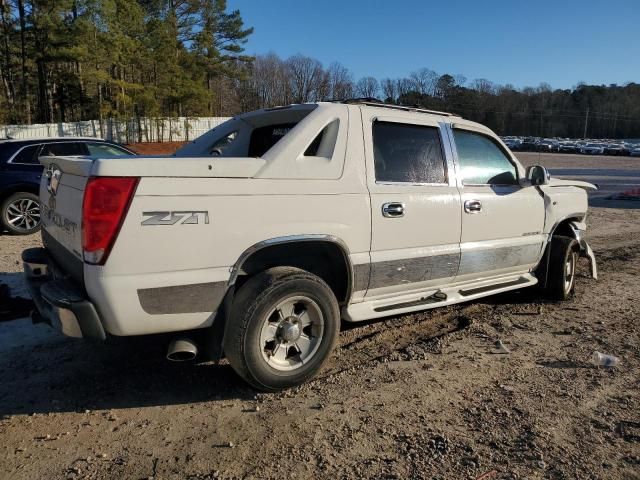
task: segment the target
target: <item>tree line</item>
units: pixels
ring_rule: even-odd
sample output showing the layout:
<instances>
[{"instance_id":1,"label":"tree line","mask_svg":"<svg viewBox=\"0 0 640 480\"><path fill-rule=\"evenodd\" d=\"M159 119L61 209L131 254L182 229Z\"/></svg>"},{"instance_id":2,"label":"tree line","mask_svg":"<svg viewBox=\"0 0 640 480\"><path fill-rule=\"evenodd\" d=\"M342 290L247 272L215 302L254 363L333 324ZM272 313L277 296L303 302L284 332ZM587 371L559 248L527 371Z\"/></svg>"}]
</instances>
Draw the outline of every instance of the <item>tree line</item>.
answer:
<instances>
[{"instance_id":1,"label":"tree line","mask_svg":"<svg viewBox=\"0 0 640 480\"><path fill-rule=\"evenodd\" d=\"M346 67L337 62L325 66L316 59L300 54L284 59L273 53L255 56L245 55L244 45L254 29L245 26L239 10L229 11L225 0L0 0L0 124L49 123L90 119L192 116L228 116L253 109L304 102L359 97L377 98L392 103L453 112L487 125L502 135L529 135L559 137L640 138L640 84L612 85L578 85L571 89L553 89L547 84L523 88L495 84L485 79L469 80L461 75L439 74L427 68L418 69L406 77L377 79L371 76L356 79Z\"/></svg>"},{"instance_id":2,"label":"tree line","mask_svg":"<svg viewBox=\"0 0 640 480\"><path fill-rule=\"evenodd\" d=\"M378 98L389 103L457 113L469 119L483 123L502 135L512 135L581 138L640 138L640 84L630 83L623 86L613 85L587 85L582 83L571 89L553 89L547 84L519 89L511 85L498 85L486 79L467 80L463 75L439 74L427 68L418 69L407 77L378 79L368 76L355 80L349 70L339 63L332 63L326 68L317 60L301 55L296 55L284 60L272 53L258 56L248 65L246 79L240 82L241 111L292 103L359 97Z\"/></svg>"}]
</instances>

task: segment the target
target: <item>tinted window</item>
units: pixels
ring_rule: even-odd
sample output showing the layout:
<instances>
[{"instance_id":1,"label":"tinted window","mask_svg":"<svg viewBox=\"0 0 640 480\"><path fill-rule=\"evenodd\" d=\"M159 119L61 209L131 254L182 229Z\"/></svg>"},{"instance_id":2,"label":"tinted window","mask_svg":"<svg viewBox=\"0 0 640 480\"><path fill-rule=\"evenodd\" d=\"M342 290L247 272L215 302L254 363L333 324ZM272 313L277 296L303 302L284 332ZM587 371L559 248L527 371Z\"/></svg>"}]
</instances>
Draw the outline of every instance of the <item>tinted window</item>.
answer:
<instances>
[{"instance_id":1,"label":"tinted window","mask_svg":"<svg viewBox=\"0 0 640 480\"><path fill-rule=\"evenodd\" d=\"M63 156L86 155L88 153L83 144L76 142L60 142L56 143L45 144L39 156Z\"/></svg>"},{"instance_id":2,"label":"tinted window","mask_svg":"<svg viewBox=\"0 0 640 480\"><path fill-rule=\"evenodd\" d=\"M481 134L464 130L454 129L454 135L462 177L464 184L482 184L509 185L518 183L516 169L502 149L490 138Z\"/></svg>"},{"instance_id":3,"label":"tinted window","mask_svg":"<svg viewBox=\"0 0 640 480\"><path fill-rule=\"evenodd\" d=\"M296 123L288 123L284 124L275 124L257 128L252 131L250 141L248 156L251 157L260 157L270 149L294 127L295 127Z\"/></svg>"},{"instance_id":4,"label":"tinted window","mask_svg":"<svg viewBox=\"0 0 640 480\"><path fill-rule=\"evenodd\" d=\"M12 163L37 164L38 160L35 154L40 146L41 145L34 145L23 148L20 152L16 153L18 154L13 158Z\"/></svg>"},{"instance_id":5,"label":"tinted window","mask_svg":"<svg viewBox=\"0 0 640 480\"><path fill-rule=\"evenodd\" d=\"M132 154L127 151L119 147L110 144L104 143L85 143L88 149L89 155L94 156L108 155L109 156L129 156Z\"/></svg>"},{"instance_id":6,"label":"tinted window","mask_svg":"<svg viewBox=\"0 0 640 480\"><path fill-rule=\"evenodd\" d=\"M222 155L227 148L234 142L238 135L238 131L234 131L217 140L211 147L209 151L209 155Z\"/></svg>"},{"instance_id":7,"label":"tinted window","mask_svg":"<svg viewBox=\"0 0 640 480\"><path fill-rule=\"evenodd\" d=\"M445 166L439 133L437 128L388 122L375 122L373 126L373 138L376 181L419 183L446 183L446 178Z\"/></svg>"}]
</instances>

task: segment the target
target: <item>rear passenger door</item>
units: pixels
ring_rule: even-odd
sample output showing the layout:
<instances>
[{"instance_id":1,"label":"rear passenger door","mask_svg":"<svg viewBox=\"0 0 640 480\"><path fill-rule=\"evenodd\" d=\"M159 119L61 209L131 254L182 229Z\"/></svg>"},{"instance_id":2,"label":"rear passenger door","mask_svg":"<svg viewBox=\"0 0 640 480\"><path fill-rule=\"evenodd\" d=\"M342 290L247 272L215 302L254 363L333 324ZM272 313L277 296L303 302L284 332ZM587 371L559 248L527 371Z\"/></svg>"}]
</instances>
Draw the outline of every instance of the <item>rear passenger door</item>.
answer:
<instances>
[{"instance_id":1,"label":"rear passenger door","mask_svg":"<svg viewBox=\"0 0 640 480\"><path fill-rule=\"evenodd\" d=\"M520 186L517 168L506 149L492 135L465 125L457 126L452 127L453 147L456 154L462 205L461 258L457 281L479 280L498 276L528 272L536 265L542 252L544 238L543 231L545 210L543 198L535 186Z\"/></svg>"},{"instance_id":2,"label":"rear passenger door","mask_svg":"<svg viewBox=\"0 0 640 480\"><path fill-rule=\"evenodd\" d=\"M461 220L460 196L455 184L451 154L448 143L444 142L438 118L430 115L414 115L392 111L377 115L368 109L363 109L363 120L367 167L368 187L370 192L372 213L371 272L366 298L372 299L413 292L452 281L458 270Z\"/></svg>"}]
</instances>

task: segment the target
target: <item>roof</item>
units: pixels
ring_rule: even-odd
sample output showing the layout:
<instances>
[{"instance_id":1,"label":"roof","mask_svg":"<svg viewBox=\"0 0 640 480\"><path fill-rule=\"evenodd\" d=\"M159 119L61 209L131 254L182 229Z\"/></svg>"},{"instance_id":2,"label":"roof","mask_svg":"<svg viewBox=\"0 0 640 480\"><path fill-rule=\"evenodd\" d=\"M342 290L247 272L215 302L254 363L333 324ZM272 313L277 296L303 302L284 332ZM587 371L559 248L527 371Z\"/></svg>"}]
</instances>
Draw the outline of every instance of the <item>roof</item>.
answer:
<instances>
[{"instance_id":1,"label":"roof","mask_svg":"<svg viewBox=\"0 0 640 480\"><path fill-rule=\"evenodd\" d=\"M333 103L356 104L405 111L423 113L442 116L455 117L460 117L460 115L452 113L433 110L412 106L399 105L387 103L375 98L366 97L364 98L356 98L332 101Z\"/></svg>"},{"instance_id":2,"label":"roof","mask_svg":"<svg viewBox=\"0 0 640 480\"><path fill-rule=\"evenodd\" d=\"M0 143L7 143L30 142L36 142L59 141L75 141L79 140L90 141L101 141L106 142L107 140L101 138L93 137L76 137L68 136L66 137L51 137L29 138L12 138L0 139Z\"/></svg>"}]
</instances>

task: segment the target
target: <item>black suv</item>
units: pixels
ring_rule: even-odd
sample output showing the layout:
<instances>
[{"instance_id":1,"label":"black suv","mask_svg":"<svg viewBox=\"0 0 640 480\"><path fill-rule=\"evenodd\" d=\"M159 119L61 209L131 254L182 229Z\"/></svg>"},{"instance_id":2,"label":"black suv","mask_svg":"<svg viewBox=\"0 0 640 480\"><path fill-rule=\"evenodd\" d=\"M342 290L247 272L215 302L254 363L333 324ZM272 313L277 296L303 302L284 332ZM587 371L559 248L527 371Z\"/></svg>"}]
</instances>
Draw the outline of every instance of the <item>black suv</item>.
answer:
<instances>
[{"instance_id":1,"label":"black suv","mask_svg":"<svg viewBox=\"0 0 640 480\"><path fill-rule=\"evenodd\" d=\"M135 153L116 143L93 138L76 138L66 137L52 139L8 140L0 141L0 230L4 229L10 233L21 235L34 233L40 226L40 211L38 199L40 180L42 173L42 166L39 162L39 156L129 156Z\"/></svg>"}]
</instances>

